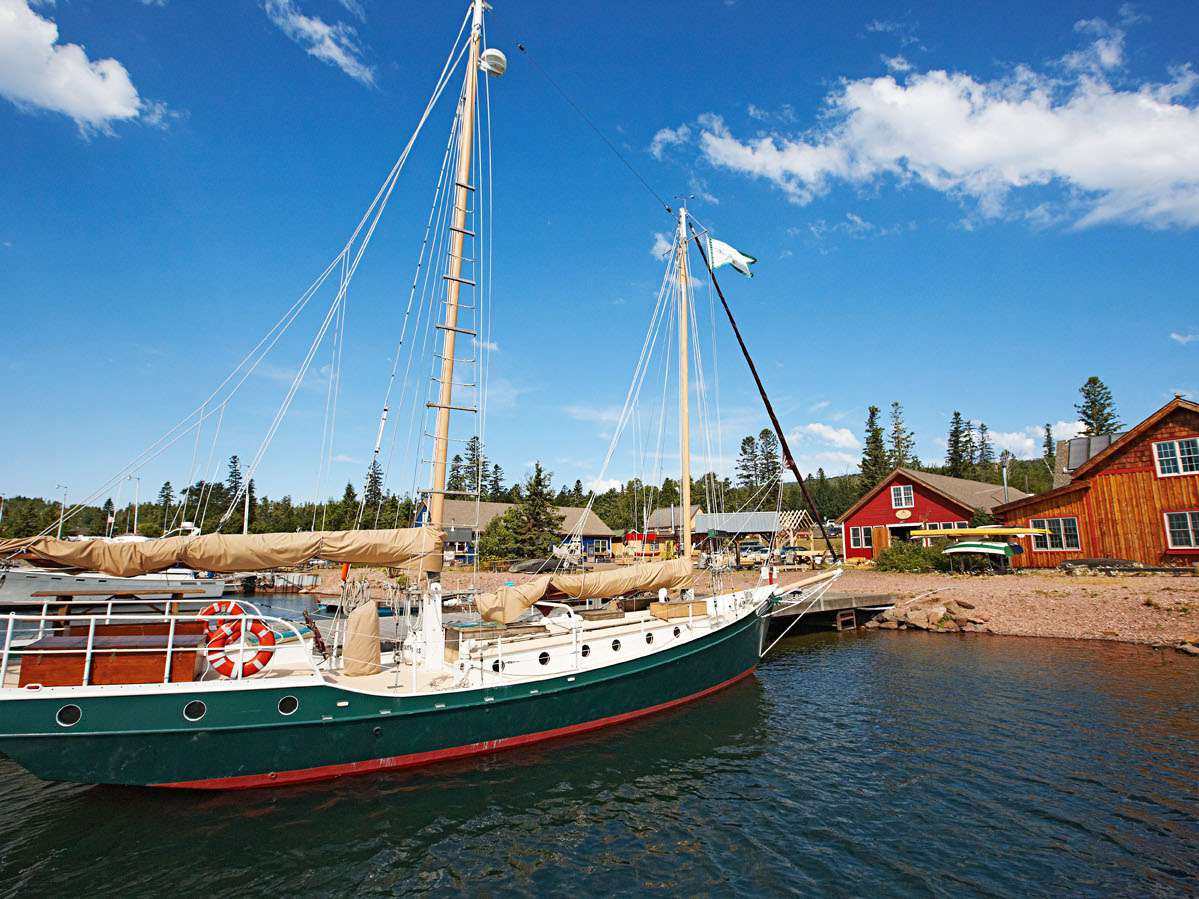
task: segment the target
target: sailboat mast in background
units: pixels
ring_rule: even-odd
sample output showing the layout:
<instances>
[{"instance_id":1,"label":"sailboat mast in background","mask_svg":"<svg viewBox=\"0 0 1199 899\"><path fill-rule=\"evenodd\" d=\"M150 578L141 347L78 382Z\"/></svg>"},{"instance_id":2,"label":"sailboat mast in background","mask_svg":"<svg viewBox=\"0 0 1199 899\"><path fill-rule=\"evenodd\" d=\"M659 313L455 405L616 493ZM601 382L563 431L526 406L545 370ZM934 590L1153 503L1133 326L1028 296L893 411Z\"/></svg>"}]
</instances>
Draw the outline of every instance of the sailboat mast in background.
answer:
<instances>
[{"instance_id":1,"label":"sailboat mast in background","mask_svg":"<svg viewBox=\"0 0 1199 899\"><path fill-rule=\"evenodd\" d=\"M691 528L689 400L689 307L688 300L689 278L687 262L688 241L686 231L687 210L682 206L679 211L679 242L678 257L679 291L678 319L679 329L679 418L681 469L680 474L680 486L682 521L681 558L691 559L692 541Z\"/></svg>"},{"instance_id":2,"label":"sailboat mast in background","mask_svg":"<svg viewBox=\"0 0 1199 899\"><path fill-rule=\"evenodd\" d=\"M429 525L442 527L447 483L447 466L450 420L452 408L456 337L463 330L458 327L459 297L462 284L474 285L462 277L463 252L466 238L475 236L467 229L467 218L473 187L470 182L474 137L475 109L484 6L484 0L474 0L472 31L460 112L458 152L448 271L443 276L447 288L443 323L437 326L443 333L438 401L435 405L437 410L434 436L432 476L428 499Z\"/></svg>"}]
</instances>

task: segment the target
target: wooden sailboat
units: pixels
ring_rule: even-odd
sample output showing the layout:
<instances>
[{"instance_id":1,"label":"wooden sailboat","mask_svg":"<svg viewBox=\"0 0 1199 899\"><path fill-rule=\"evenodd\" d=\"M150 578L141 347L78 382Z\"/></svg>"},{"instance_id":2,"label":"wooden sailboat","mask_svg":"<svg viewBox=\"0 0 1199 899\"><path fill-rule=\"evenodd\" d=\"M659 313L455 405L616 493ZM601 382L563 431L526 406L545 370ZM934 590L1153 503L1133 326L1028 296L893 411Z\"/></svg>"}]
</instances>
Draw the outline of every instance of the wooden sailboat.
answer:
<instances>
[{"instance_id":1,"label":"wooden sailboat","mask_svg":"<svg viewBox=\"0 0 1199 899\"><path fill-rule=\"evenodd\" d=\"M689 521L684 523L680 559L609 572L549 574L477 598L483 624L449 629L443 623L439 572L450 422L457 337L466 332L458 320L467 240L477 73L502 73L502 56L483 48L484 0L473 0L465 82L459 109L457 162L442 330L442 346L431 483L426 497L430 525L415 529L279 535L211 535L160 542L151 558L115 552L88 561L107 570L149 570L179 561L218 571L273 567L309 558L409 567L419 621L396 648L382 652L373 603L355 611L331 656L275 649L280 640L305 646L305 636L287 622L220 605L199 616L144 616L138 634L114 634L112 622L99 616L52 617L58 635L26 646L13 641L17 626L32 616L0 617L6 636L0 666L0 751L45 780L221 789L272 786L416 765L505 749L614 725L704 697L752 674L763 651L767 608L783 588L766 584L711 596L695 596ZM679 405L682 503L689 507L688 325L687 212L681 209L678 230ZM660 599L646 610L587 621L559 599L623 595L656 591ZM56 653L78 661L79 682L51 684L30 679L31 662ZM155 675L131 680L107 674L121 652L143 653ZM65 551L56 541L38 537L21 547L31 555L55 560ZM826 590L835 571L792 589L792 599ZM204 639L179 642L184 631ZM528 618L534 604L545 617Z\"/></svg>"}]
</instances>

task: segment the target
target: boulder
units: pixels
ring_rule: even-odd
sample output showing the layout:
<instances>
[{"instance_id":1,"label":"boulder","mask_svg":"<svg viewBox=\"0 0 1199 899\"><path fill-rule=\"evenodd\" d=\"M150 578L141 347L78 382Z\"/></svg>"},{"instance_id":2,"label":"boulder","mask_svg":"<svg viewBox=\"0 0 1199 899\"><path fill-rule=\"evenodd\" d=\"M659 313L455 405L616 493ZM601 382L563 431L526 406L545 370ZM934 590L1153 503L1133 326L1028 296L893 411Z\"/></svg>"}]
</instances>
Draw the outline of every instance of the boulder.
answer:
<instances>
[{"instance_id":1,"label":"boulder","mask_svg":"<svg viewBox=\"0 0 1199 899\"><path fill-rule=\"evenodd\" d=\"M1178 646L1179 651L1195 656L1199 656L1199 646L1187 643L1183 643Z\"/></svg>"},{"instance_id":2,"label":"boulder","mask_svg":"<svg viewBox=\"0 0 1199 899\"><path fill-rule=\"evenodd\" d=\"M879 623L878 627L881 629L898 629L899 625L896 621L892 620L888 620Z\"/></svg>"},{"instance_id":3,"label":"boulder","mask_svg":"<svg viewBox=\"0 0 1199 899\"><path fill-rule=\"evenodd\" d=\"M1195 645L1199 645L1199 634L1188 634L1181 637L1181 642L1185 644Z\"/></svg>"},{"instance_id":4,"label":"boulder","mask_svg":"<svg viewBox=\"0 0 1199 899\"><path fill-rule=\"evenodd\" d=\"M962 599L955 600L957 605L963 609L972 610L976 608L974 604Z\"/></svg>"}]
</instances>

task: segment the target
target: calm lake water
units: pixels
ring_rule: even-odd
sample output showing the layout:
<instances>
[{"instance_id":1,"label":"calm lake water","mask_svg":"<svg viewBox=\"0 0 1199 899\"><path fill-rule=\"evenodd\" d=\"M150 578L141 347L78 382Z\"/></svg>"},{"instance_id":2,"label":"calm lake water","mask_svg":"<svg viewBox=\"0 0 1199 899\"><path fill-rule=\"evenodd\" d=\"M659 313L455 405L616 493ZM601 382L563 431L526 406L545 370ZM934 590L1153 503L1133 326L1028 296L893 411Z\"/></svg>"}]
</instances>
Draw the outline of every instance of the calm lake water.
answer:
<instances>
[{"instance_id":1,"label":"calm lake water","mask_svg":"<svg viewBox=\"0 0 1199 899\"><path fill-rule=\"evenodd\" d=\"M559 893L614 894L1049 895L1187 895L1199 888L1199 659L1108 643L876 633L810 635L785 642L754 677L708 700L613 731L414 772L366 776L295 788L220 795L44 784L0 758L0 890L5 894L197 895L473 893L508 895Z\"/></svg>"}]
</instances>

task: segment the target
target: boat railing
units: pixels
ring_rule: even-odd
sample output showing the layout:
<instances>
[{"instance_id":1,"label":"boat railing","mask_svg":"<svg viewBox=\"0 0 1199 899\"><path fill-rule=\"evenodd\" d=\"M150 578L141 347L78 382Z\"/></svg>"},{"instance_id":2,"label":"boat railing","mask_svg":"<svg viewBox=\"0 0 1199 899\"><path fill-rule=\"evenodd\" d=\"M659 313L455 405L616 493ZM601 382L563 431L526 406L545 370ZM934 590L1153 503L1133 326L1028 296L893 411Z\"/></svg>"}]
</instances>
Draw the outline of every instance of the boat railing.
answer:
<instances>
[{"instance_id":1,"label":"boat railing","mask_svg":"<svg viewBox=\"0 0 1199 899\"><path fill-rule=\"evenodd\" d=\"M185 614L179 607L185 605L205 607L214 601L210 598L191 598L173 599L169 601L122 598L110 598L100 601L73 596L58 598L53 601L47 599L42 603L37 634L38 639L45 635L45 624L50 618L51 609L69 609L73 606L80 609L96 610L104 609L104 625L116 622L127 622L130 615L138 609L154 606L156 602L176 609L174 614ZM257 618L263 617L259 607L253 603L239 599L236 604L241 607L251 616ZM165 607L162 614L170 614ZM193 618L198 616L198 608Z\"/></svg>"},{"instance_id":2,"label":"boat railing","mask_svg":"<svg viewBox=\"0 0 1199 899\"><path fill-rule=\"evenodd\" d=\"M96 655L111 656L162 655L163 661L161 681L136 681L132 683L171 682L175 657L209 653L208 642L180 646L177 641L179 624L216 623L227 626L237 622L237 639L222 646L226 653L237 658L230 680L240 680L269 669L269 659L260 670L246 675L246 656L266 652L272 661L283 644L295 641L300 647L305 645L303 634L295 623L279 617L263 615L254 605L243 603L248 608L240 614L160 613L89 614L65 612L53 614L9 612L2 615L4 637L0 657L0 687L6 687L10 668L29 656L82 656L81 682L70 686L91 686ZM163 638L147 646L123 646L96 638L110 636L96 629L108 625L155 627L151 633L118 635ZM254 622L260 622L283 637L267 647L247 640ZM61 647L38 645L47 636L85 636L83 647L75 645ZM316 661L310 653L298 654L312 674L321 676ZM66 632L86 625L86 635ZM37 689L44 685L31 683L25 689ZM29 623L30 628L18 628L23 623Z\"/></svg>"}]
</instances>

